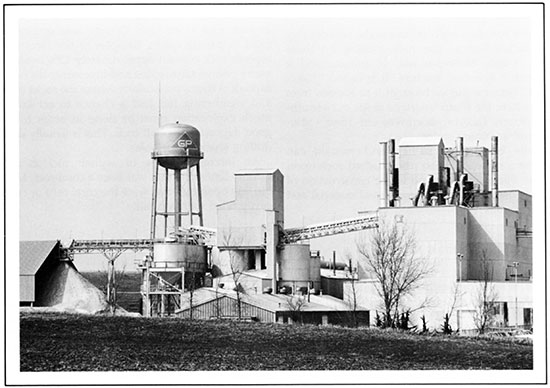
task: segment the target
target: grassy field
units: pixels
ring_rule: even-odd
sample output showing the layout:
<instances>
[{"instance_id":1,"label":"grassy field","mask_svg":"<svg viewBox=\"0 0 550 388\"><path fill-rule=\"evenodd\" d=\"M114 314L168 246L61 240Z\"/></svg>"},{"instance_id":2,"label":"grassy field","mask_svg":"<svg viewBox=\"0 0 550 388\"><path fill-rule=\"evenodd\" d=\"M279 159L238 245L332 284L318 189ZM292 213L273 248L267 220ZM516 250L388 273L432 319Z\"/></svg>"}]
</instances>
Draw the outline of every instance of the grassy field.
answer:
<instances>
[{"instance_id":1,"label":"grassy field","mask_svg":"<svg viewBox=\"0 0 550 388\"><path fill-rule=\"evenodd\" d=\"M382 370L407 369L533 369L532 345L519 341L440 336L426 336L373 329L354 329L337 327L299 326L222 321L193 321L177 319L164 319L24 313L20 316L21 338L21 371L115 371L222 370Z\"/></svg>"}]
</instances>

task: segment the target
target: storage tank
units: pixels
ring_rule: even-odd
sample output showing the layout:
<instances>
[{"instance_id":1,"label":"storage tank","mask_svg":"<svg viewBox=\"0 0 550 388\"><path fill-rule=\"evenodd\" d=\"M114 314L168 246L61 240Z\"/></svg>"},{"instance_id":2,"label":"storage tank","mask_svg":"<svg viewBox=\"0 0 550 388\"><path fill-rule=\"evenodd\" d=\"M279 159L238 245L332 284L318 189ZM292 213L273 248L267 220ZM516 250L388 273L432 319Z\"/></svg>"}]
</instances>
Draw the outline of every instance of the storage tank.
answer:
<instances>
[{"instance_id":1,"label":"storage tank","mask_svg":"<svg viewBox=\"0 0 550 388\"><path fill-rule=\"evenodd\" d=\"M200 132L195 128L189 125L182 124L176 123L167 124L160 127L154 134L154 145L153 158L158 159L160 165L168 169L179 170L198 164L201 156L200 147Z\"/></svg>"},{"instance_id":2,"label":"storage tank","mask_svg":"<svg viewBox=\"0 0 550 388\"><path fill-rule=\"evenodd\" d=\"M178 268L184 268L186 272L190 271L199 272L205 272L207 264L206 251L204 246L178 243L155 243L153 249L153 267Z\"/></svg>"},{"instance_id":3,"label":"storage tank","mask_svg":"<svg viewBox=\"0 0 550 388\"><path fill-rule=\"evenodd\" d=\"M321 275L320 271L321 261L320 256L312 256L310 259L309 264L310 268L309 272L310 276L310 281L314 284L312 284L315 291L319 291L321 287Z\"/></svg>"},{"instance_id":4,"label":"storage tank","mask_svg":"<svg viewBox=\"0 0 550 388\"><path fill-rule=\"evenodd\" d=\"M293 287L293 293L300 287L308 287L310 280L310 245L306 244L285 244L280 254L279 286L289 286Z\"/></svg>"}]
</instances>

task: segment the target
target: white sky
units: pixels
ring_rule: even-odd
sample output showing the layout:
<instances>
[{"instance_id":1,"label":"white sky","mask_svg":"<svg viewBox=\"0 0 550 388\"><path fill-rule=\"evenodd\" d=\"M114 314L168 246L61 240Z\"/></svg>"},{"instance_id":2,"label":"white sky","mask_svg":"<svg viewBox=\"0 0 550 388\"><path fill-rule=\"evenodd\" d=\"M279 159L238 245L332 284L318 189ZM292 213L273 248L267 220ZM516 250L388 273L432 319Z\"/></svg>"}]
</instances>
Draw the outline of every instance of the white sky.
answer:
<instances>
[{"instance_id":1,"label":"white sky","mask_svg":"<svg viewBox=\"0 0 550 388\"><path fill-rule=\"evenodd\" d=\"M543 191L542 46L542 4L467 5L257 6L91 6L5 7L6 77L6 106L7 258L20 240L118 238L148 237L149 233L153 136L158 120L158 82L162 82L163 122L181 121L196 126L202 133L202 169L205 224L216 227L215 204L234 199L233 172L244 169L279 168L285 177L285 214L287 227L354 217L358 210L375 209L378 204L378 141L409 136L441 136L449 147L457 136L464 136L466 145L489 145L491 135L500 136L500 188L519 189L535 195L534 224L544 230L544 214L540 211ZM535 347L535 370L515 374L485 371L451 376L458 383L478 381L521 383L544 380L545 349ZM279 382L314 383L364 382L364 375L338 374L266 374L264 382L273 377ZM449 381L449 371L406 373L408 382ZM79 256L76 267L89 270L106 266L103 258ZM7 289L17 289L18 260L7 260ZM402 382L405 375L394 372L385 375L369 374L369 382ZM44 376L14 374L9 382L44 384ZM332 249L338 238L312 240L312 248ZM158 384L157 374L141 374L129 382ZM19 371L17 350L7 359L9 371ZM195 381L224 382L217 377L194 372ZM90 382L111 383L111 374L94 374ZM7 298L7 307L17 318L18 298ZM116 263L131 269L134 253ZM182 374L163 376L163 381L181 381ZM9 332L17 334L18 320L11 318ZM543 237L534 235L535 245L542 246ZM343 248L338 253L341 258L350 252ZM535 260L539 270L545 260ZM544 292L542 281L536 290Z\"/></svg>"},{"instance_id":2,"label":"white sky","mask_svg":"<svg viewBox=\"0 0 550 388\"><path fill-rule=\"evenodd\" d=\"M290 227L356 216L358 210L375 209L378 204L378 141L409 136L441 136L449 147L457 136L464 136L466 146L479 144L489 147L492 134L500 137L500 189L520 189L531 194L532 74L531 19L521 17L477 17L459 16L434 17L421 12L413 17L376 17L350 14L346 17L241 17L208 18L50 18L22 19L19 26L20 180L20 240L118 238L145 238L149 236L153 134L158 122L158 83L162 83L162 123L181 121L199 128L205 158L201 163L205 225L216 227L215 205L234 198L233 172L244 169L279 168L285 177L285 226Z\"/></svg>"}]
</instances>

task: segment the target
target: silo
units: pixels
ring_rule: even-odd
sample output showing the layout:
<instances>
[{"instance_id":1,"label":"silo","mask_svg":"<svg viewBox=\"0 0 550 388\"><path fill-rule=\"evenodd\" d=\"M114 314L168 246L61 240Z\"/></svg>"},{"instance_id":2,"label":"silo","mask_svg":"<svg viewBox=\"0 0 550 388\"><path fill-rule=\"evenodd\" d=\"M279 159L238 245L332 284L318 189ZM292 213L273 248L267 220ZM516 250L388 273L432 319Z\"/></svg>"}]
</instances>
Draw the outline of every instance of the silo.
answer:
<instances>
[{"instance_id":1,"label":"silo","mask_svg":"<svg viewBox=\"0 0 550 388\"><path fill-rule=\"evenodd\" d=\"M206 269L206 256L205 247L201 245L196 245L177 243L155 243L153 250L153 263L155 267L174 268L180 268L184 266L185 270L196 272L204 272Z\"/></svg>"},{"instance_id":2,"label":"silo","mask_svg":"<svg viewBox=\"0 0 550 388\"><path fill-rule=\"evenodd\" d=\"M283 286L292 287L293 292L303 287L309 288L310 283L310 244L286 244L280 252L279 286Z\"/></svg>"},{"instance_id":3,"label":"silo","mask_svg":"<svg viewBox=\"0 0 550 388\"><path fill-rule=\"evenodd\" d=\"M309 262L310 271L309 269L310 283L310 289L312 285L316 293L321 290L321 276L320 269L321 259L319 255L311 256Z\"/></svg>"}]
</instances>

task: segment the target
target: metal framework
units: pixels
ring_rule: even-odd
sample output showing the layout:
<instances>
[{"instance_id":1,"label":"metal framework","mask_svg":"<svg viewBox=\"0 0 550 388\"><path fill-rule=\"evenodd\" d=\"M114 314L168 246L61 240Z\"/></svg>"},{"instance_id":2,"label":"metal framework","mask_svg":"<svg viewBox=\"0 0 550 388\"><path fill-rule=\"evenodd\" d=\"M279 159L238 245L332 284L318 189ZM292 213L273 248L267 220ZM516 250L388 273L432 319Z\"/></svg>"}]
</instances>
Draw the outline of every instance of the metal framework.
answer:
<instances>
[{"instance_id":1,"label":"metal framework","mask_svg":"<svg viewBox=\"0 0 550 388\"><path fill-rule=\"evenodd\" d=\"M305 240L338 234L374 228L378 228L379 217L376 214L371 216L333 222L313 225L307 227L287 229L283 230L280 237L281 243L293 243L301 240Z\"/></svg>"},{"instance_id":2,"label":"metal framework","mask_svg":"<svg viewBox=\"0 0 550 388\"><path fill-rule=\"evenodd\" d=\"M136 251L147 250L151 250L155 241L150 239L103 239L101 240L73 240L68 249L71 254L79 253L80 254L95 254L99 253L113 255L117 254L117 256L127 250Z\"/></svg>"},{"instance_id":3,"label":"metal framework","mask_svg":"<svg viewBox=\"0 0 550 388\"><path fill-rule=\"evenodd\" d=\"M135 252L145 250L152 251L154 241L150 239L119 239L115 240L111 239L103 240L73 240L67 250L69 256L73 257L75 253L82 254L103 254L108 261L107 284L107 300L112 311L114 311L116 304L116 294L114 291L116 286L115 271L115 260L124 252L130 250Z\"/></svg>"}]
</instances>

